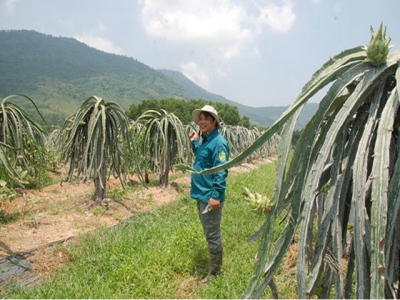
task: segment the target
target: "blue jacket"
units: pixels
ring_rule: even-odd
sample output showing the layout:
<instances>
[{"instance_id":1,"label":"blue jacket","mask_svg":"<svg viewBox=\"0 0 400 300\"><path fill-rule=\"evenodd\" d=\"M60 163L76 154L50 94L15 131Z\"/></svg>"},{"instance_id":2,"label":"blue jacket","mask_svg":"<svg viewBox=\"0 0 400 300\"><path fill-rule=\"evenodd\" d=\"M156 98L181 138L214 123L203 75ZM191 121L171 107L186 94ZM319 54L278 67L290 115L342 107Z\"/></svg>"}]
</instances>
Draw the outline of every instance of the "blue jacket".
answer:
<instances>
[{"instance_id":1,"label":"blue jacket","mask_svg":"<svg viewBox=\"0 0 400 300\"><path fill-rule=\"evenodd\" d=\"M207 169L223 164L229 160L229 148L228 143L224 137L219 132L217 128L203 137L202 144L197 140L192 141L192 148L195 155L194 169L197 171L201 171ZM191 180L191 197L196 200L208 203L210 198L213 198L222 202L225 200L226 181L228 174L228 170L224 170L217 173L204 175L192 173Z\"/></svg>"}]
</instances>

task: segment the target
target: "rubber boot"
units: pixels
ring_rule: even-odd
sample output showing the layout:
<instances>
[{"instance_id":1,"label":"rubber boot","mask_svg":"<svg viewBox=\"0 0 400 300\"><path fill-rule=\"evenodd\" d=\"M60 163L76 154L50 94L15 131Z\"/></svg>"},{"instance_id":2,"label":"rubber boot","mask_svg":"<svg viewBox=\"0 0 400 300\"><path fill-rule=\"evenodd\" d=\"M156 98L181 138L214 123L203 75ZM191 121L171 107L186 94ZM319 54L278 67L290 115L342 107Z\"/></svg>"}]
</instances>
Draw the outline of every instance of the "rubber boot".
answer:
<instances>
[{"instance_id":1,"label":"rubber boot","mask_svg":"<svg viewBox=\"0 0 400 300\"><path fill-rule=\"evenodd\" d=\"M221 270L222 266L223 255L223 251L222 250L218 251L210 250L209 253L209 271L206 277L199 282L200 285L205 285L209 283L214 278L212 277L218 276Z\"/></svg>"}]
</instances>

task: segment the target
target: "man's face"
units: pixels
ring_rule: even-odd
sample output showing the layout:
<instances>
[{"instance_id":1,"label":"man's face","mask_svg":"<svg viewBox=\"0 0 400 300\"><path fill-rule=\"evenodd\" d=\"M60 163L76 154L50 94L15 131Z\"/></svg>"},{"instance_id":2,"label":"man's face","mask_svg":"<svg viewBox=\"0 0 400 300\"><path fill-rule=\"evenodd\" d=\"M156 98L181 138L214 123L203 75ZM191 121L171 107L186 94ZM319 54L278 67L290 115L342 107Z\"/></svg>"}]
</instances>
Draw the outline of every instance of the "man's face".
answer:
<instances>
[{"instance_id":1,"label":"man's face","mask_svg":"<svg viewBox=\"0 0 400 300\"><path fill-rule=\"evenodd\" d=\"M215 128L216 124L216 122L211 116L207 115L205 115L202 111L199 116L199 120L198 124L200 128L201 133L205 135L206 134L210 132Z\"/></svg>"}]
</instances>

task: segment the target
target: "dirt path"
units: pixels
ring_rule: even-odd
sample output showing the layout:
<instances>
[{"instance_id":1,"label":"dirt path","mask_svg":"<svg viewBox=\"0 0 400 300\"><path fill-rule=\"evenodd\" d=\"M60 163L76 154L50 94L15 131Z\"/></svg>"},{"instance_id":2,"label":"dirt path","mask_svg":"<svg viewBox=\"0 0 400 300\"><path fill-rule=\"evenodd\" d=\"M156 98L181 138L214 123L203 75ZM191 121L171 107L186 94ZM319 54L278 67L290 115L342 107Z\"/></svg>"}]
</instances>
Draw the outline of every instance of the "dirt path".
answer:
<instances>
[{"instance_id":1,"label":"dirt path","mask_svg":"<svg viewBox=\"0 0 400 300\"><path fill-rule=\"evenodd\" d=\"M62 247L49 247L53 245L71 242L80 234L92 231L102 226L114 226L124 219L129 218L140 212L148 211L158 206L170 203L182 195L188 192L190 188L190 175L186 174L179 178L170 182L169 187L151 187L146 189L137 182L134 189L127 194L121 189L119 180L109 179L107 183L107 191L117 195L103 206L91 206L89 200L94 190L94 186L78 183L67 183L51 185L39 191L33 190L20 190L20 196L12 201L5 203L2 209L8 214L19 213L20 217L17 221L0 225L0 293L2 284L14 278L26 285L36 283L42 279L48 279L51 271L67 260L66 254ZM265 159L251 164L244 163L231 169L230 174L245 172L272 161L274 159Z\"/></svg>"}]
</instances>

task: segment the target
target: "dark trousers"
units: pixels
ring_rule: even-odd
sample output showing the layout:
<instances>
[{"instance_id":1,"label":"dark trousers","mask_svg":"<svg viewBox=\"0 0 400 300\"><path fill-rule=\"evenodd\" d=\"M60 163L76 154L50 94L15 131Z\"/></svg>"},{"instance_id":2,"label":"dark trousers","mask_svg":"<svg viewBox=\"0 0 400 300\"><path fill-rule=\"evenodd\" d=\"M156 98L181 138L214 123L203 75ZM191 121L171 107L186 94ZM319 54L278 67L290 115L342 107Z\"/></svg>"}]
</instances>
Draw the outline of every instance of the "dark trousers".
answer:
<instances>
[{"instance_id":1,"label":"dark trousers","mask_svg":"<svg viewBox=\"0 0 400 300\"><path fill-rule=\"evenodd\" d=\"M222 246L221 234L220 227L222 215L222 211L223 203L221 205L218 209L202 214L207 205L208 204L197 200L197 205L199 216L208 245L210 251L222 251L223 247Z\"/></svg>"}]
</instances>

